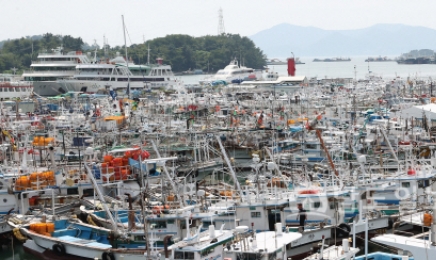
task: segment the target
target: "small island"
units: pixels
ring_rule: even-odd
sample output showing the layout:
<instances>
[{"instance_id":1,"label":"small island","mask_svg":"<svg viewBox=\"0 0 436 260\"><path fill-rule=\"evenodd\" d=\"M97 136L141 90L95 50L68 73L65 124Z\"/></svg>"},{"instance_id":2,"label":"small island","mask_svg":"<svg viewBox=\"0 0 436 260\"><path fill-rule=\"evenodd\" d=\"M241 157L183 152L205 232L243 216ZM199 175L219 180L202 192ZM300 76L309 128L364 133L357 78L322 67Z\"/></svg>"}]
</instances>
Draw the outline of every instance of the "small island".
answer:
<instances>
[{"instance_id":1,"label":"small island","mask_svg":"<svg viewBox=\"0 0 436 260\"><path fill-rule=\"evenodd\" d=\"M312 61L315 62L347 62L351 61L351 58L347 57L349 58L335 57L337 58L330 58L320 59L316 58Z\"/></svg>"}]
</instances>

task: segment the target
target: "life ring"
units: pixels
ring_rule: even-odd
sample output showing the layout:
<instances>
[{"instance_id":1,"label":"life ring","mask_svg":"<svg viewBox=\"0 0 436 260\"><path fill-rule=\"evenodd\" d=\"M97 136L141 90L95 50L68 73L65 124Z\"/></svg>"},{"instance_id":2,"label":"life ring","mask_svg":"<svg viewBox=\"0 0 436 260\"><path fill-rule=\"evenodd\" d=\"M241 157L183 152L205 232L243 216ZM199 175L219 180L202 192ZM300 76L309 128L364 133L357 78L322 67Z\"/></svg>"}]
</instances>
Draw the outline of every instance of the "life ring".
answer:
<instances>
[{"instance_id":1,"label":"life ring","mask_svg":"<svg viewBox=\"0 0 436 260\"><path fill-rule=\"evenodd\" d=\"M400 188L396 190L394 194L397 199L401 201L402 200L409 198L409 190L405 188Z\"/></svg>"},{"instance_id":2,"label":"life ring","mask_svg":"<svg viewBox=\"0 0 436 260\"><path fill-rule=\"evenodd\" d=\"M339 237L348 237L350 233L351 229L350 225L349 225L345 223L342 223L337 226L337 232Z\"/></svg>"},{"instance_id":3,"label":"life ring","mask_svg":"<svg viewBox=\"0 0 436 260\"><path fill-rule=\"evenodd\" d=\"M102 260L115 260L115 257L113 253L111 252L104 252L102 255Z\"/></svg>"},{"instance_id":4,"label":"life ring","mask_svg":"<svg viewBox=\"0 0 436 260\"><path fill-rule=\"evenodd\" d=\"M65 246L62 244L58 243L53 245L52 250L57 254L55 255L62 256L66 254Z\"/></svg>"}]
</instances>

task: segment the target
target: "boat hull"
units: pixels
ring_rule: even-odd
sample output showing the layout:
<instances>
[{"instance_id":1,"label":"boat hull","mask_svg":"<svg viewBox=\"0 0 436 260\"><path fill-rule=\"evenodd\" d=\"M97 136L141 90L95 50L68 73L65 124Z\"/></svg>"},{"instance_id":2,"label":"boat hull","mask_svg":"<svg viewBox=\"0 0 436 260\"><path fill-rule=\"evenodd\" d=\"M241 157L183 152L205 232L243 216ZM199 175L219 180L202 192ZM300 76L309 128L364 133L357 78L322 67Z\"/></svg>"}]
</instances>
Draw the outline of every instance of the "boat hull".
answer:
<instances>
[{"instance_id":1,"label":"boat hull","mask_svg":"<svg viewBox=\"0 0 436 260\"><path fill-rule=\"evenodd\" d=\"M85 242L81 239L70 236L56 237L52 237L41 235L25 229L20 229L21 232L32 238L35 244L41 248L53 251L54 245L62 245L64 249L64 253L60 254L61 258L67 256L72 256L87 259L105 259L102 254L112 254L114 260L131 260L144 259L144 253L146 253L146 249L134 249L128 248L116 249L112 249L110 245L98 243L90 240Z\"/></svg>"}]
</instances>

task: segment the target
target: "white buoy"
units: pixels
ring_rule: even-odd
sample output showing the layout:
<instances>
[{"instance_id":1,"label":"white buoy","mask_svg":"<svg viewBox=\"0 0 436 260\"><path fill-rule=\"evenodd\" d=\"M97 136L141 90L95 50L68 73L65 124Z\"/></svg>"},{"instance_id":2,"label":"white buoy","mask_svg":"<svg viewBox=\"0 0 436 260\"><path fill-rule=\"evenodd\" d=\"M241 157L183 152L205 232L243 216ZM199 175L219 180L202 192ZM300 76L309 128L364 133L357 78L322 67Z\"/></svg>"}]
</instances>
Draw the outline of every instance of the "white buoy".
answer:
<instances>
[{"instance_id":1,"label":"white buoy","mask_svg":"<svg viewBox=\"0 0 436 260\"><path fill-rule=\"evenodd\" d=\"M349 243L348 239L343 239L342 242L342 246L343 250L345 253L349 252Z\"/></svg>"}]
</instances>

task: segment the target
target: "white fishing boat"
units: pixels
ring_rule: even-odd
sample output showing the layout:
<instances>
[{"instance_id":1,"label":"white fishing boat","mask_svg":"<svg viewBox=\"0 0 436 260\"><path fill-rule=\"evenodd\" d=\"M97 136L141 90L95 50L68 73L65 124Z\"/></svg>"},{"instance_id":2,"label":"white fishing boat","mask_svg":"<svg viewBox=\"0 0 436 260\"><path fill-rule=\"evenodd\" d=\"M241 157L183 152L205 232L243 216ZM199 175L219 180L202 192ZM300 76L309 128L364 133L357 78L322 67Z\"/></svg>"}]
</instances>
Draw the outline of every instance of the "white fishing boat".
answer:
<instances>
[{"instance_id":1,"label":"white fishing boat","mask_svg":"<svg viewBox=\"0 0 436 260\"><path fill-rule=\"evenodd\" d=\"M304 260L317 260L321 259L326 260L349 260L354 259L355 254L359 252L359 248L350 247L348 239L343 239L342 241L342 245L340 246L332 246L324 249L324 239L323 239L320 251L319 253L316 253L308 257L304 258Z\"/></svg>"},{"instance_id":2,"label":"white fishing boat","mask_svg":"<svg viewBox=\"0 0 436 260\"><path fill-rule=\"evenodd\" d=\"M288 259L287 248L291 243L301 238L302 234L295 232L283 232L281 223L277 223L275 226L276 231L265 231L257 233L253 232L249 232L248 227L239 227L238 232L236 236L236 240L224 249L224 259L259 259L263 260L272 259Z\"/></svg>"},{"instance_id":3,"label":"white fishing boat","mask_svg":"<svg viewBox=\"0 0 436 260\"><path fill-rule=\"evenodd\" d=\"M165 251L165 259L173 259L175 260L184 259L200 260L205 259L224 259L222 254L225 244L231 241L234 237L234 231L238 230L238 227L234 230L223 230L224 224L220 230L215 230L215 226L210 225L208 230L203 232L198 232L192 237L188 237L181 241L170 246L167 250L171 250L171 258L167 257L169 256L167 251Z\"/></svg>"},{"instance_id":4,"label":"white fishing boat","mask_svg":"<svg viewBox=\"0 0 436 260\"><path fill-rule=\"evenodd\" d=\"M53 222L53 231L47 232L34 230L32 227L19 229L20 233L32 239L37 246L33 251L43 251L40 249L50 250L59 257L72 256L89 259L116 260L130 260L143 259L147 254L147 250L145 247L145 241L143 246L136 244L130 246L126 239L123 245L115 245L117 233L110 230L89 225L71 222L64 220ZM148 257L150 259L160 259L160 253L155 248L151 248ZM46 224L42 222L39 226Z\"/></svg>"}]
</instances>

